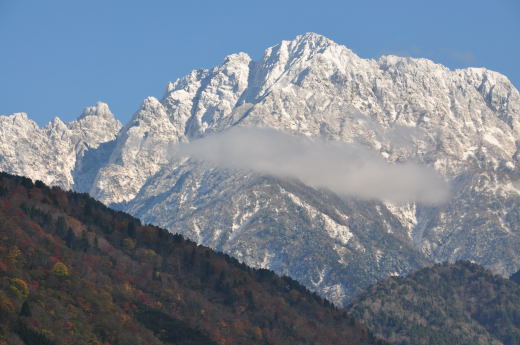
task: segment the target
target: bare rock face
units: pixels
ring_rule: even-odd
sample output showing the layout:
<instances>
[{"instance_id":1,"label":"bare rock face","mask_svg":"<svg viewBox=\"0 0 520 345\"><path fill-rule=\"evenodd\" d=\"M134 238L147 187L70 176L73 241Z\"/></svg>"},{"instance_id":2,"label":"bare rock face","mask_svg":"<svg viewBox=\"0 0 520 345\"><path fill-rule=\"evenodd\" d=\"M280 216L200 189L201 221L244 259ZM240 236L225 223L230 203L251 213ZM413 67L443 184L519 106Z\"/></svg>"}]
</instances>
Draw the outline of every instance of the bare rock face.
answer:
<instances>
[{"instance_id":1,"label":"bare rock face","mask_svg":"<svg viewBox=\"0 0 520 345\"><path fill-rule=\"evenodd\" d=\"M501 74L480 67L454 71L428 60L387 56L374 60L360 58L347 48L311 32L267 49L262 59L255 61L243 53L228 56L222 64L210 70L198 70L168 85L163 99L147 98L132 120L121 129L104 103L87 109L78 120L65 124L58 119L41 129L23 113L0 118L0 168L8 172L26 175L56 185L90 193L103 202L220 250L225 251L254 266L269 268L291 276L340 305L362 288L383 277L404 274L429 262L448 260L470 259L506 276L520 269L520 170L518 166L520 142L520 96L518 90ZM450 183L452 196L446 204L434 206L412 202L396 205L383 201L339 197L329 192L314 189L297 181L283 180L246 171L230 170L172 156L171 145L189 142L237 126L272 128L294 134L360 144L376 152L388 162L418 162L435 169Z\"/></svg>"}]
</instances>

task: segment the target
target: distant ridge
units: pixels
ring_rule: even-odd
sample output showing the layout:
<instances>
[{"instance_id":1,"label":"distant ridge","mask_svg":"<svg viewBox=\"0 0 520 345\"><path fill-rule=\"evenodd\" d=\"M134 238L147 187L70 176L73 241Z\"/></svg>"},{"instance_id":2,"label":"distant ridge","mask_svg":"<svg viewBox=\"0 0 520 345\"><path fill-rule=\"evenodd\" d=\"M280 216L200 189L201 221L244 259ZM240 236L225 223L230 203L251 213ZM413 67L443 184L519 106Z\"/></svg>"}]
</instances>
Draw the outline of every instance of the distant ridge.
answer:
<instances>
[{"instance_id":1,"label":"distant ridge","mask_svg":"<svg viewBox=\"0 0 520 345\"><path fill-rule=\"evenodd\" d=\"M398 345L450 345L454 344L467 345L514 345L520 343L520 286L504 278L497 276L475 264L461 261L454 264L441 264L419 270L406 277L398 277L389 278L377 283L355 299L348 309L352 314L359 318L377 334Z\"/></svg>"}]
</instances>

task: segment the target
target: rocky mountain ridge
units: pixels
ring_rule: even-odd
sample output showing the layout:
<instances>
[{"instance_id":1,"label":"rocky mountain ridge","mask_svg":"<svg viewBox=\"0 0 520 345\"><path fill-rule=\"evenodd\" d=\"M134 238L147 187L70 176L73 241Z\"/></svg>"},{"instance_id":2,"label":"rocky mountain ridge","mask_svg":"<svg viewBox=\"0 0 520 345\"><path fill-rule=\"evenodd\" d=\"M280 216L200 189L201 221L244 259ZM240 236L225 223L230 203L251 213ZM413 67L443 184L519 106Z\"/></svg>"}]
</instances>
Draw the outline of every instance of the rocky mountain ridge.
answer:
<instances>
[{"instance_id":1,"label":"rocky mountain ridge","mask_svg":"<svg viewBox=\"0 0 520 345\"><path fill-rule=\"evenodd\" d=\"M91 107L87 107L78 119L69 123L65 123L58 118L54 119L42 129L24 113L19 113L8 116L0 116L0 164L3 171L8 171L14 174L25 175L49 184L69 189L73 188L76 179L82 179L73 175L81 164L83 156L87 151L97 149L101 144L115 139L121 128L121 123L115 119L107 104L99 102Z\"/></svg>"},{"instance_id":2,"label":"rocky mountain ridge","mask_svg":"<svg viewBox=\"0 0 520 345\"><path fill-rule=\"evenodd\" d=\"M76 134L89 127L73 125L91 117L85 117L65 126L64 135L40 134L43 145L32 145L17 138L18 133L50 133L47 127L39 129L22 115L1 118L0 139L0 169L88 193L107 204L129 212L143 220L180 232L199 242L227 252L256 267L270 268L293 277L337 303L341 304L362 288L385 276L404 274L429 262L464 259L474 260L500 274L509 275L520 267L519 197L520 97L518 90L501 74L481 68L452 70L428 60L385 56L377 60L360 58L347 48L317 34L309 33L267 49L261 60L255 61L244 53L229 55L221 65L209 70L197 70L169 84L163 99L147 98L129 123L119 130L119 124L105 117L104 135L89 138ZM418 162L434 169L450 183L452 197L446 203L435 206L413 202L397 205L380 200L361 200L355 197L339 198L329 192L316 190L295 181L272 178L248 171L232 171L189 159L172 157L171 148L236 126L272 128L293 134L359 144L369 148L391 163ZM42 147L48 148L52 154L42 155ZM23 153L26 158L17 158L16 152Z\"/></svg>"}]
</instances>

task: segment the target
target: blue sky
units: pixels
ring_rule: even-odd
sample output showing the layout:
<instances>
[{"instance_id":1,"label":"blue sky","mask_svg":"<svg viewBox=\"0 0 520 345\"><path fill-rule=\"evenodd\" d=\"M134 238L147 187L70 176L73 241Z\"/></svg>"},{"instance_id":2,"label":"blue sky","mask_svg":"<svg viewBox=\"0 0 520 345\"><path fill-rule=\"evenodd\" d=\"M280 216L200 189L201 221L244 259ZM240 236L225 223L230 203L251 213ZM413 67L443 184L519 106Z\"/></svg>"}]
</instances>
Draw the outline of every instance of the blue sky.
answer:
<instances>
[{"instance_id":1,"label":"blue sky","mask_svg":"<svg viewBox=\"0 0 520 345\"><path fill-rule=\"evenodd\" d=\"M281 1L182 1L150 0L144 1L88 0L0 0L0 115L23 111L40 124L44 124L56 116L68 121L76 118L84 108L99 100L107 102L116 116L124 122L128 120L147 96L162 97L167 82L176 79L197 68L208 68L221 63L226 55L243 51L258 59L265 48L305 32L316 32L348 47L364 58L374 58L387 54L430 58L451 68L481 66L504 73L519 88L520 81L520 2L515 0L387 1Z\"/></svg>"}]
</instances>

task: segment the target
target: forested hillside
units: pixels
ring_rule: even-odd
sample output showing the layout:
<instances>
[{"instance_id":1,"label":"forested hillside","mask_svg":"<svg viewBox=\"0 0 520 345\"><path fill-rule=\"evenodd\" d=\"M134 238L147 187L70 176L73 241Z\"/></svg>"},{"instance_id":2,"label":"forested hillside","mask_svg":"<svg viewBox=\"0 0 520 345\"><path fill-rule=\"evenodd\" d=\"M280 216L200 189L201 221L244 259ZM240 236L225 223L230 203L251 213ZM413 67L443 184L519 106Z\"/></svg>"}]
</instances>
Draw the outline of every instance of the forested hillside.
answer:
<instances>
[{"instance_id":1,"label":"forested hillside","mask_svg":"<svg viewBox=\"0 0 520 345\"><path fill-rule=\"evenodd\" d=\"M57 188L49 188L41 182L0 173L0 345L120 344L128 345L159 344L200 345L209 344L383 344L351 317L290 278L276 276L272 271L252 269L225 254L218 253L154 226L143 225L136 219L124 213L111 210L85 194L65 192Z\"/></svg>"},{"instance_id":2,"label":"forested hillside","mask_svg":"<svg viewBox=\"0 0 520 345\"><path fill-rule=\"evenodd\" d=\"M375 333L397 344L408 345L466 345L491 344L516 345L520 344L520 285L493 274L480 266L469 262L460 261L455 264L440 264L430 268L422 269L406 277L392 277L377 283L355 299L348 309L353 315L361 320Z\"/></svg>"}]
</instances>

